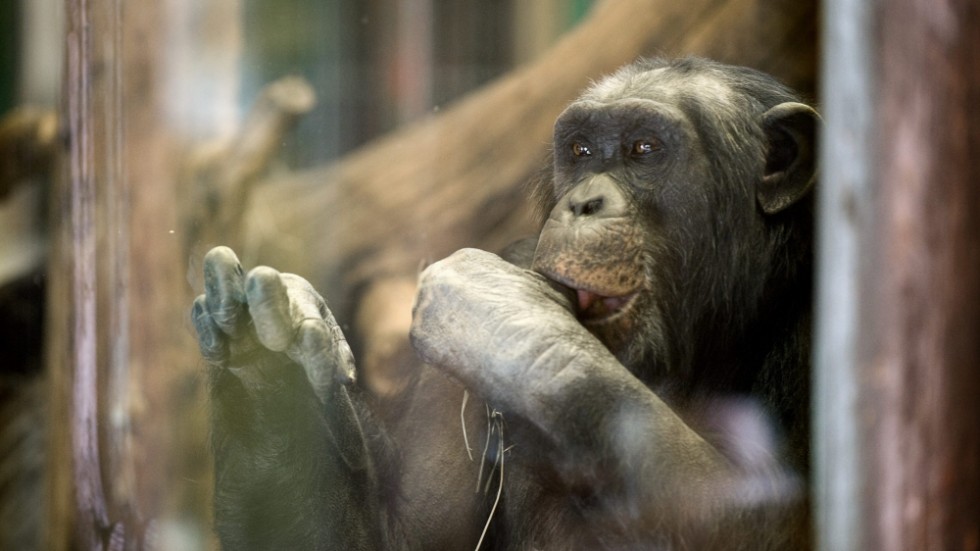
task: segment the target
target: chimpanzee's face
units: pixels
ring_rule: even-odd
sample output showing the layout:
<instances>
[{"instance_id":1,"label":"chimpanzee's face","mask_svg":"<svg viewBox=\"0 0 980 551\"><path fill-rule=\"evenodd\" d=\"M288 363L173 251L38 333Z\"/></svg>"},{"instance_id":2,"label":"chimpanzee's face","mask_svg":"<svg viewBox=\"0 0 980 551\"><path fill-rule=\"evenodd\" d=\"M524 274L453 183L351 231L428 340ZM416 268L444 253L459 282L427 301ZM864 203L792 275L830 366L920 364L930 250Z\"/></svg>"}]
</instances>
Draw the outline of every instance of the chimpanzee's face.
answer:
<instances>
[{"instance_id":1,"label":"chimpanzee's face","mask_svg":"<svg viewBox=\"0 0 980 551\"><path fill-rule=\"evenodd\" d=\"M554 174L551 210L539 238L533 268L576 291L579 319L631 368L639 361L669 366L678 352L671 347L671 340L691 341L690 334L724 300L735 300L746 293L737 287L760 287L750 276L727 277L725 271L744 272L746 262L765 270L771 252L764 246L766 206L759 190L772 170L776 149L780 150L779 170L785 171L798 154L795 142L773 143L764 127L764 109L754 114L740 107L748 103L724 81L709 74L678 74L662 68L624 78L618 74L597 85L564 111L556 122L554 136Z\"/></svg>"}]
</instances>

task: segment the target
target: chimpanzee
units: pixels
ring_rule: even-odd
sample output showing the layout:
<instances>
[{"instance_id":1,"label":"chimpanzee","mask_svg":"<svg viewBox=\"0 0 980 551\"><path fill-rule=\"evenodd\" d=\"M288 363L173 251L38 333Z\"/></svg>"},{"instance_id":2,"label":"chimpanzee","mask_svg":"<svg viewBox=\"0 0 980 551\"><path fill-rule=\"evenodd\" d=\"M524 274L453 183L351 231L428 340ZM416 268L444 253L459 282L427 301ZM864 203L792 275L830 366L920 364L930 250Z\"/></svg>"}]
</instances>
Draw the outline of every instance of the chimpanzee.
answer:
<instances>
[{"instance_id":1,"label":"chimpanzee","mask_svg":"<svg viewBox=\"0 0 980 551\"><path fill-rule=\"evenodd\" d=\"M547 217L538 237L518 242L501 255L466 249L426 268L419 279L410 338L423 363L397 397L378 398L357 382L351 351L323 299L300 277L260 266L246 274L229 248L215 248L205 258L206 294L196 300L193 313L203 355L211 365L216 527L225 549L803 549L810 547L807 496L809 337L814 146L819 117L792 92L764 73L696 58L636 62L592 86L559 116L554 130L553 177L533 192Z\"/></svg>"}]
</instances>

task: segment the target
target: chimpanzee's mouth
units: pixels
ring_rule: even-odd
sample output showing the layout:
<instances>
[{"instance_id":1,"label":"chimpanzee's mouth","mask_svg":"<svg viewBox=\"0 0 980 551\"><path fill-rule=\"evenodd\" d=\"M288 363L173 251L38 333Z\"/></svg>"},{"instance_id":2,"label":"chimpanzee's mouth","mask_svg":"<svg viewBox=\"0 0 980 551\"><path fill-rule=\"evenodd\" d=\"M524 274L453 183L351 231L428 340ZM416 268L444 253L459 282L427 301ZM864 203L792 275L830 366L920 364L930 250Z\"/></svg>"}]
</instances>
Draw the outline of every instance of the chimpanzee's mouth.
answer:
<instances>
[{"instance_id":1,"label":"chimpanzee's mouth","mask_svg":"<svg viewBox=\"0 0 980 551\"><path fill-rule=\"evenodd\" d=\"M576 316L583 325L594 326L613 322L620 318L631 309L640 293L641 289L635 289L627 291L616 289L604 289L555 270L538 270L542 275L563 287L574 307Z\"/></svg>"},{"instance_id":2,"label":"chimpanzee's mouth","mask_svg":"<svg viewBox=\"0 0 980 551\"><path fill-rule=\"evenodd\" d=\"M605 296L585 289L576 289L576 310L580 321L590 325L610 322L627 312L633 304L637 296L636 292L620 296Z\"/></svg>"}]
</instances>

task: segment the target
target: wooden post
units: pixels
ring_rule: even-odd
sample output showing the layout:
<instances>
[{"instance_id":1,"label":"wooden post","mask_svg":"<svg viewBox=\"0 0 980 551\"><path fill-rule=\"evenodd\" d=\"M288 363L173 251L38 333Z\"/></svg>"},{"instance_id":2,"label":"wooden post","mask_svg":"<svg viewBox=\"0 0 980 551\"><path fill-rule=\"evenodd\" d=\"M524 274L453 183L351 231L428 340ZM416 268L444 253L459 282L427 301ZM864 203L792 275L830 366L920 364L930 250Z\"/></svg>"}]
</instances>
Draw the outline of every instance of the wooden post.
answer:
<instances>
[{"instance_id":1,"label":"wooden post","mask_svg":"<svg viewBox=\"0 0 980 551\"><path fill-rule=\"evenodd\" d=\"M179 430L175 396L193 368L193 343L183 323L187 292L181 263L176 190L179 161L164 116L160 56L165 53L165 5L151 0L67 0L64 127L68 136L63 169L52 190L52 248L49 256L48 369L51 392L51 443L49 447L49 525L46 531L47 549L147 549L155 538L152 524L173 496L174 434Z\"/></svg>"},{"instance_id":2,"label":"wooden post","mask_svg":"<svg viewBox=\"0 0 980 551\"><path fill-rule=\"evenodd\" d=\"M820 276L817 367L816 434L818 529L821 550L980 550L980 240L980 85L980 6L972 0L888 0L872 3L855 0L828 0L825 9L824 114L826 121L821 195Z\"/></svg>"}]
</instances>

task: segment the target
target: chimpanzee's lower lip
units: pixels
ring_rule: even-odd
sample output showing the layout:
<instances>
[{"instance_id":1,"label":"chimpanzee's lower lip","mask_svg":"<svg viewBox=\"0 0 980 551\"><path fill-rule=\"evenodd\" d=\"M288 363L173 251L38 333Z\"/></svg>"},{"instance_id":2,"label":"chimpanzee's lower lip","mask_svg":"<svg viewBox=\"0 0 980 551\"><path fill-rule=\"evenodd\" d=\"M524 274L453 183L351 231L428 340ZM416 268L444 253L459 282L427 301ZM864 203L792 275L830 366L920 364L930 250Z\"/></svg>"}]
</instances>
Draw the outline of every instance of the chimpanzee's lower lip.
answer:
<instances>
[{"instance_id":1,"label":"chimpanzee's lower lip","mask_svg":"<svg viewBox=\"0 0 980 551\"><path fill-rule=\"evenodd\" d=\"M626 292L601 289L594 287L560 272L549 270L537 270L541 275L565 288L572 300L577 317L583 324L594 325L613 321L631 309L641 289L636 289Z\"/></svg>"},{"instance_id":2,"label":"chimpanzee's lower lip","mask_svg":"<svg viewBox=\"0 0 980 551\"><path fill-rule=\"evenodd\" d=\"M588 325L595 325L613 322L631 309L638 294L636 292L625 295L613 297L605 297L588 291L578 290L578 304L577 312L579 320Z\"/></svg>"}]
</instances>

